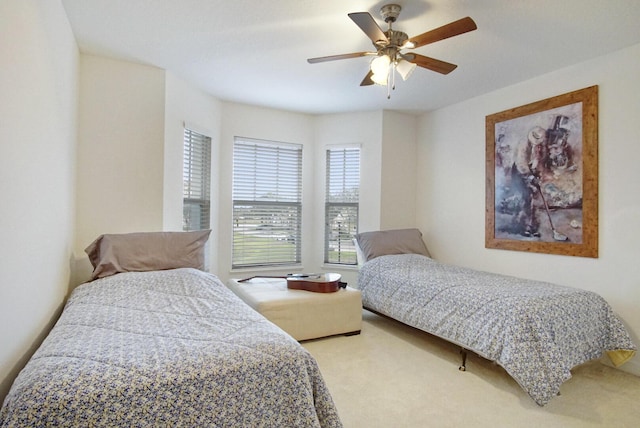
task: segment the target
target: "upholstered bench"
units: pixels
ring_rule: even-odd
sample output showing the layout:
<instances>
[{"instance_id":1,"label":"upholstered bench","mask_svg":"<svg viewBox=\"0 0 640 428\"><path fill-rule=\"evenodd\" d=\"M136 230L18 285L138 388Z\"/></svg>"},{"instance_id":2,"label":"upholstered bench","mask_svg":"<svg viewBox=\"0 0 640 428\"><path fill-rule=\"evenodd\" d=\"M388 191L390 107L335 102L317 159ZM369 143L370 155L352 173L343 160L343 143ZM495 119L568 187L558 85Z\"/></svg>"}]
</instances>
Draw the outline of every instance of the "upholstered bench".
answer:
<instances>
[{"instance_id":1,"label":"upholstered bench","mask_svg":"<svg viewBox=\"0 0 640 428\"><path fill-rule=\"evenodd\" d=\"M341 334L347 335L360 333L362 321L362 307L360 291L350 287L342 288L335 292L321 293L302 290L287 289L286 279L270 278L254 278L245 282L240 282L236 279L230 279L226 284L230 289L251 307L299 341Z\"/></svg>"}]
</instances>

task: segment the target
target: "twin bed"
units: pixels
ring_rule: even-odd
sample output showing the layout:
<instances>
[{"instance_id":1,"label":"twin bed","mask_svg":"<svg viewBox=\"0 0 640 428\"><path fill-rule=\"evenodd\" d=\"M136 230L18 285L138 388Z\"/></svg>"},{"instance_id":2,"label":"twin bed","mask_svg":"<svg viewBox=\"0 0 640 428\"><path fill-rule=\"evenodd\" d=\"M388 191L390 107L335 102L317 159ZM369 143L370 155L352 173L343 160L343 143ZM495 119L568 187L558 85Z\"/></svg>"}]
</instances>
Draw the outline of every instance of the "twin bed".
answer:
<instances>
[{"instance_id":1,"label":"twin bed","mask_svg":"<svg viewBox=\"0 0 640 428\"><path fill-rule=\"evenodd\" d=\"M632 358L636 349L623 325L603 298L594 293L579 289L484 272L437 262L430 257L417 229L361 233L356 238L360 261L364 262L360 269L358 284L364 307L459 345L464 353L469 350L502 366L520 385L538 405L544 405L559 393L561 384L570 378L572 368L587 361L598 358L606 353L615 365L620 365Z\"/></svg>"},{"instance_id":2,"label":"twin bed","mask_svg":"<svg viewBox=\"0 0 640 428\"><path fill-rule=\"evenodd\" d=\"M70 297L60 318L46 339L16 379L0 411L0 427L41 426L205 426L340 427L341 423L334 404L314 358L296 341L243 302L213 275L203 272L203 247L209 232L187 233L104 235L87 249L94 264L94 280L76 288Z\"/></svg>"}]
</instances>

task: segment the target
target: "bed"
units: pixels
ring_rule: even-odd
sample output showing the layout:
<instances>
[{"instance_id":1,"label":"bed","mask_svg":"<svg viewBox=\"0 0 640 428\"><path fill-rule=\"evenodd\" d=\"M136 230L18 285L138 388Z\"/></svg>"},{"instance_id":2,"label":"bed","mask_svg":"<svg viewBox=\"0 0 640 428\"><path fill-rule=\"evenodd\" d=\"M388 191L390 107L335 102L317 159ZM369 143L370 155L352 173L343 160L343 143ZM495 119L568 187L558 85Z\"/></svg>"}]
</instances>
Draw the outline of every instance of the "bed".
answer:
<instances>
[{"instance_id":1,"label":"bed","mask_svg":"<svg viewBox=\"0 0 640 428\"><path fill-rule=\"evenodd\" d=\"M571 377L571 368L607 354L615 366L622 364L634 356L636 349L621 321L602 297L589 291L542 282L495 274L441 263L431 258L417 228L390 231L368 232L356 236L359 254L363 260L358 277L358 287L362 292L363 307L444 339L500 365L508 372L538 405L543 406L559 393L561 384Z\"/></svg>"},{"instance_id":2,"label":"bed","mask_svg":"<svg viewBox=\"0 0 640 428\"><path fill-rule=\"evenodd\" d=\"M171 242L158 238L166 248L164 262L150 259L147 244L128 245L126 257L115 257L113 241L102 237L97 246L111 261L99 261L94 273L95 279L76 288L70 297L61 316L48 336L15 380L0 411L0 427L40 426L188 426L341 427L337 411L314 358L291 337L244 303L214 275L193 267L173 267L161 270L154 269L175 264L190 265L188 260L177 261L191 250L174 244L180 235L171 236ZM202 259L202 242L191 245ZM133 252L139 254L134 263L126 261Z\"/></svg>"}]
</instances>

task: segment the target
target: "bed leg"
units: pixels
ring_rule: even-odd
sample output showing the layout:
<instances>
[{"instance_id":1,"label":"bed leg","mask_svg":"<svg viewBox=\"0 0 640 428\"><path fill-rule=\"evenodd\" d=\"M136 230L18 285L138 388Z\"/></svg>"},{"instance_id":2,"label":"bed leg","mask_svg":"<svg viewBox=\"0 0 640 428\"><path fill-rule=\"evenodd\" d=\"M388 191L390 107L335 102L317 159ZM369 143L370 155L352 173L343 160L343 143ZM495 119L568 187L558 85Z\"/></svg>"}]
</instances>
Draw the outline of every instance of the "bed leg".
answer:
<instances>
[{"instance_id":1,"label":"bed leg","mask_svg":"<svg viewBox=\"0 0 640 428\"><path fill-rule=\"evenodd\" d=\"M460 352L462 357L462 363L460 367L459 368L460 371L466 371L466 366L467 352L465 349L461 348Z\"/></svg>"}]
</instances>

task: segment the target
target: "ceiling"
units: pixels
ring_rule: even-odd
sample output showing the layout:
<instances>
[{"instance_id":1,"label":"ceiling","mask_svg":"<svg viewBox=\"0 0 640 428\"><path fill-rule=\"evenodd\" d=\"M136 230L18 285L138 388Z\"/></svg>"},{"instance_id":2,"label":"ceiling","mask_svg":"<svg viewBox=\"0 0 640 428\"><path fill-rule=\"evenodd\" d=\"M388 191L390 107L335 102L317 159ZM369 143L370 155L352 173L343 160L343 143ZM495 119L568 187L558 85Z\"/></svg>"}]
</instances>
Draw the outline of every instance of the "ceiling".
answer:
<instances>
[{"instance_id":1,"label":"ceiling","mask_svg":"<svg viewBox=\"0 0 640 428\"><path fill-rule=\"evenodd\" d=\"M441 108L566 66L584 61L640 42L640 0L539 0L531 1L495 0L268 0L62 0L81 52L132 61L165 69L221 100L230 101L312 114L336 113L387 109L415 113ZM403 31L412 37L466 16L472 17L478 26L477 30L415 49L416 53L457 64L458 68L446 76L418 67L406 82L398 78L389 100L386 87L376 86L361 87L371 56L314 64L307 63L306 58L373 50L372 42L346 14L352 12L369 12L384 31L388 28L378 12L387 3L397 3L403 8L393 29Z\"/></svg>"}]
</instances>

